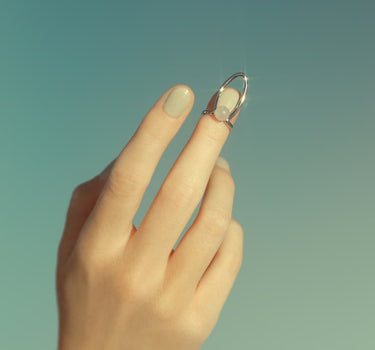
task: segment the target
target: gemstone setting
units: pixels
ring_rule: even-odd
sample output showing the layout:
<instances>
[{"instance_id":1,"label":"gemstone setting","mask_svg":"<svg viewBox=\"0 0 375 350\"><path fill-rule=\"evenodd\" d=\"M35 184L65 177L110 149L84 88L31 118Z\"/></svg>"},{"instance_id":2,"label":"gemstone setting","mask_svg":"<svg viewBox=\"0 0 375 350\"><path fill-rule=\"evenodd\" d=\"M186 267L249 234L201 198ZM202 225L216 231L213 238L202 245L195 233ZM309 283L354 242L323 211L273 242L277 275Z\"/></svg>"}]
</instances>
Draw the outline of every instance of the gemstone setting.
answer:
<instances>
[{"instance_id":1,"label":"gemstone setting","mask_svg":"<svg viewBox=\"0 0 375 350\"><path fill-rule=\"evenodd\" d=\"M228 108L226 106L220 105L222 106L218 106L214 112L215 118L221 121L225 121L230 116L230 112Z\"/></svg>"}]
</instances>

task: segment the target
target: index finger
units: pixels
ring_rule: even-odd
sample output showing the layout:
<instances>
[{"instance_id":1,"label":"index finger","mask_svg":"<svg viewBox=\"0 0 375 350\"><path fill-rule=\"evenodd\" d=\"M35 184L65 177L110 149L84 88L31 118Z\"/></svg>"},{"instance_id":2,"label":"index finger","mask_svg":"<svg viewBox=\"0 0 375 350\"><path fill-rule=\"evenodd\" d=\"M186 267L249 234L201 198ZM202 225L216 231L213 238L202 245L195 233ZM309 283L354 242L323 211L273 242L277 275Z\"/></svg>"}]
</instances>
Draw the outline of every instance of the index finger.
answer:
<instances>
[{"instance_id":1,"label":"index finger","mask_svg":"<svg viewBox=\"0 0 375 350\"><path fill-rule=\"evenodd\" d=\"M148 112L127 144L122 150L108 171L108 178L91 214L80 234L80 247L84 246L86 251L97 252L106 251L106 256L115 251L122 250L133 229L133 219L137 211L147 187L152 177L161 156L187 117L194 103L194 92L186 85L180 84L171 87L161 96Z\"/></svg>"}]
</instances>

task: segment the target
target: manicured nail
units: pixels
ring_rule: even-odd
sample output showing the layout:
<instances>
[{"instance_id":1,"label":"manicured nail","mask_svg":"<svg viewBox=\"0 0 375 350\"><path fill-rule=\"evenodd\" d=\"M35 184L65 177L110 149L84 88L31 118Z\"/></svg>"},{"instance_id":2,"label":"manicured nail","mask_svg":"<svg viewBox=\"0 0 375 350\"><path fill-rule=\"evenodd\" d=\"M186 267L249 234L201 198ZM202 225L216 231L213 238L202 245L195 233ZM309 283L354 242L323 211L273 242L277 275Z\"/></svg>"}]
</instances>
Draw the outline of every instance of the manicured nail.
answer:
<instances>
[{"instance_id":1,"label":"manicured nail","mask_svg":"<svg viewBox=\"0 0 375 350\"><path fill-rule=\"evenodd\" d=\"M216 107L215 115L219 120L223 120L227 119L230 114L234 109L238 101L239 97L239 95L237 91L233 89L225 89L219 97L217 104L217 109Z\"/></svg>"},{"instance_id":2,"label":"manicured nail","mask_svg":"<svg viewBox=\"0 0 375 350\"><path fill-rule=\"evenodd\" d=\"M185 87L180 86L173 89L169 94L166 99L164 103L164 110L169 116L173 117L177 117L183 114L189 104L191 99L191 95L190 90Z\"/></svg>"},{"instance_id":3,"label":"manicured nail","mask_svg":"<svg viewBox=\"0 0 375 350\"><path fill-rule=\"evenodd\" d=\"M219 156L216 161L216 165L220 166L228 170L230 170L229 164L227 160L224 158L220 156Z\"/></svg>"}]
</instances>

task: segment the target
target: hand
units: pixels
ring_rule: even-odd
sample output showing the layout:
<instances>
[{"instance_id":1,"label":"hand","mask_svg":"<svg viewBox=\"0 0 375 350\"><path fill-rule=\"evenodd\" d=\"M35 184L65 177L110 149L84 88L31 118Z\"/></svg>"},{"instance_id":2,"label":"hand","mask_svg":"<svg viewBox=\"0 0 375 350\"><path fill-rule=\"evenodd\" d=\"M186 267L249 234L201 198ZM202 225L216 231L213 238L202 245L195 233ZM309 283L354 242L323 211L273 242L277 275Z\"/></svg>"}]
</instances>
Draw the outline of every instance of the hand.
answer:
<instances>
[{"instance_id":1,"label":"hand","mask_svg":"<svg viewBox=\"0 0 375 350\"><path fill-rule=\"evenodd\" d=\"M162 154L188 115L194 103L194 94L186 85L177 85L167 90L149 111L128 143L102 173L76 187L72 194L62 238L59 245L56 272L56 284L59 314L59 350L144 350L187 350L200 349L213 329L236 278L242 262L243 228L231 217L235 185L229 169L225 169L225 160L218 155L230 132L227 126L210 115L204 115L200 118L192 135L167 176L138 229L133 225L133 219ZM225 104L231 112L240 96L236 89L226 88L217 105ZM172 249L202 198L202 202L198 215L175 249ZM206 108L212 106L214 95ZM230 121L235 123L239 113ZM215 166L216 159L222 166Z\"/></svg>"}]
</instances>

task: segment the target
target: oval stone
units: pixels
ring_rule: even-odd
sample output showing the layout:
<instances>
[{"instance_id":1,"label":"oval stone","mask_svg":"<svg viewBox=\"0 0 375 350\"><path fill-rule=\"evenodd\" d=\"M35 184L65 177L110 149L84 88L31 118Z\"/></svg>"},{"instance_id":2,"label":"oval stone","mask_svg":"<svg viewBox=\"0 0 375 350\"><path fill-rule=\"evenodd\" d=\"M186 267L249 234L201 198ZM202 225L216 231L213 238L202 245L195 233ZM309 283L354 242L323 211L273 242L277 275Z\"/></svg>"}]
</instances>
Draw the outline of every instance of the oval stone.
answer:
<instances>
[{"instance_id":1,"label":"oval stone","mask_svg":"<svg viewBox=\"0 0 375 350\"><path fill-rule=\"evenodd\" d=\"M214 112L215 117L219 120L222 121L224 121L229 117L230 113L229 109L226 106L222 105L220 106L218 106Z\"/></svg>"}]
</instances>

